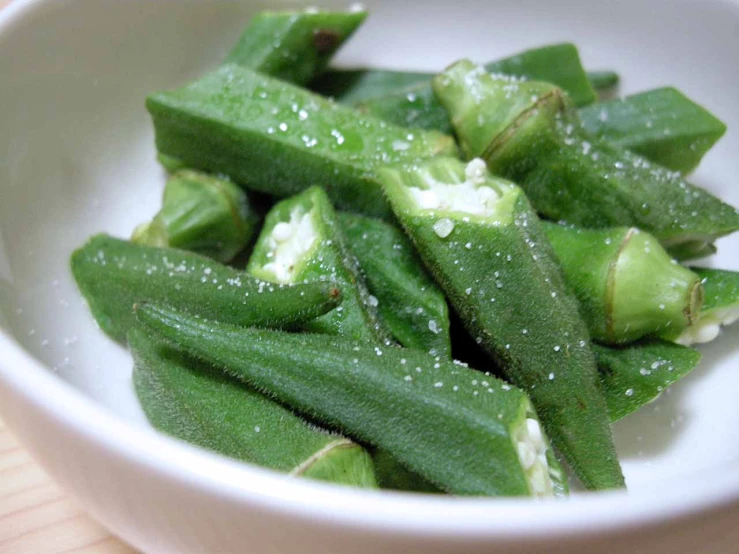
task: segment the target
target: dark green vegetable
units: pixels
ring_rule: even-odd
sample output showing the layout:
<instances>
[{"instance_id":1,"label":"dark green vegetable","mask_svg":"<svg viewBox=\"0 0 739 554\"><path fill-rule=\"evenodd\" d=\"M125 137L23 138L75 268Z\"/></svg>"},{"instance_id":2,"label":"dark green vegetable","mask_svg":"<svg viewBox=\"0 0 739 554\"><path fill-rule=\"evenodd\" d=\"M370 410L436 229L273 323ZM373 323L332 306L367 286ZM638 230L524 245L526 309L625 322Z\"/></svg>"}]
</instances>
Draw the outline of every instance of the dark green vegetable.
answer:
<instances>
[{"instance_id":1,"label":"dark green vegetable","mask_svg":"<svg viewBox=\"0 0 739 554\"><path fill-rule=\"evenodd\" d=\"M299 195L285 200L275 205L267 216L266 221L248 264L247 271L259 279L282 284L321 282L334 283L342 292L342 306L314 320L304 323L302 328L310 332L331 334L376 343L383 341L387 335L380 324L374 307L370 305L371 298L359 273L359 268L344 244L344 239L334 211L324 191L317 187L312 187Z\"/></svg>"},{"instance_id":2,"label":"dark green vegetable","mask_svg":"<svg viewBox=\"0 0 739 554\"><path fill-rule=\"evenodd\" d=\"M493 74L501 74L521 79L529 79L549 82L559 86L568 93L575 105L586 105L595 101L596 97L581 63L577 49L573 44L563 43L528 50L508 58L486 64L485 70ZM429 75L429 81L395 91L379 98L367 101L361 105L364 110L387 121L407 127L434 130L450 134L452 130L448 114L435 96L430 83L433 75Z\"/></svg>"},{"instance_id":3,"label":"dark green vegetable","mask_svg":"<svg viewBox=\"0 0 739 554\"><path fill-rule=\"evenodd\" d=\"M372 455L374 462L375 475L380 488L389 490L406 491L428 493L444 493L440 489L421 477L416 473L409 470L402 466L388 453L378 448Z\"/></svg>"},{"instance_id":4,"label":"dark green vegetable","mask_svg":"<svg viewBox=\"0 0 739 554\"><path fill-rule=\"evenodd\" d=\"M590 104L596 101L597 97L590 83L588 75L583 68L577 47L570 43L561 43L530 49L508 58L486 64L485 69L488 73L506 75L524 79L551 83L562 89L576 106L582 106Z\"/></svg>"},{"instance_id":5,"label":"dark green vegetable","mask_svg":"<svg viewBox=\"0 0 739 554\"><path fill-rule=\"evenodd\" d=\"M370 292L377 300L379 314L396 340L405 347L418 349L447 358L451 357L448 308L443 293L428 275L412 244L403 232L391 225L379 220L349 213L339 213L339 220L349 248L357 259Z\"/></svg>"},{"instance_id":6,"label":"dark green vegetable","mask_svg":"<svg viewBox=\"0 0 739 554\"><path fill-rule=\"evenodd\" d=\"M388 217L389 209L374 175L376 167L397 163L411 162L441 154L456 154L456 145L451 137L431 132L413 132L355 112L302 89L235 65L227 65L181 89L152 95L146 102L154 121L158 151L178 159L192 168L227 176L242 186L282 197L297 193L315 184L324 185L336 207Z\"/></svg>"},{"instance_id":7,"label":"dark green vegetable","mask_svg":"<svg viewBox=\"0 0 739 554\"><path fill-rule=\"evenodd\" d=\"M340 293L334 284L318 283L288 287L258 281L246 274L194 253L174 249L143 246L104 235L96 235L71 255L71 271L100 328L113 339L123 342L129 329L136 324L132 308L136 301L148 300L164 303L198 314L239 325L252 326L287 326L308 321L336 307L340 301Z\"/></svg>"},{"instance_id":8,"label":"dark green vegetable","mask_svg":"<svg viewBox=\"0 0 739 554\"><path fill-rule=\"evenodd\" d=\"M676 260L681 261L692 260L702 258L713 255L717 252L717 248L713 242L707 242L699 239L697 240L684 242L670 248L669 252Z\"/></svg>"},{"instance_id":9,"label":"dark green vegetable","mask_svg":"<svg viewBox=\"0 0 739 554\"><path fill-rule=\"evenodd\" d=\"M347 12L331 11L304 10L300 11L261 12L253 17L237 43L226 59L226 63L233 63L302 86L321 73L337 49L348 39L367 17L367 11L351 11Z\"/></svg>"},{"instance_id":10,"label":"dark green vegetable","mask_svg":"<svg viewBox=\"0 0 739 554\"><path fill-rule=\"evenodd\" d=\"M657 339L649 339L619 348L613 348L597 345L593 346L601 377L601 382L611 419L615 422L654 400L669 386L683 377L695 368L700 360L701 354L696 350Z\"/></svg>"},{"instance_id":11,"label":"dark green vegetable","mask_svg":"<svg viewBox=\"0 0 739 554\"><path fill-rule=\"evenodd\" d=\"M422 258L471 334L493 358L506 377L529 394L549 435L588 489L603 489L625 486L613 444L605 403L597 382L597 372L586 327L578 312L577 302L567 291L553 253L538 219L520 188L509 182L491 176L480 159L466 165L457 159L442 158L401 169L383 169L379 174L396 215L415 244Z\"/></svg>"},{"instance_id":12,"label":"dark green vegetable","mask_svg":"<svg viewBox=\"0 0 739 554\"><path fill-rule=\"evenodd\" d=\"M137 308L140 322L188 352L221 367L256 388L268 391L278 400L315 419L372 445L382 448L404 465L448 493L472 495L551 495L554 491L553 481L563 481L563 475L537 421L534 410L525 394L518 389L459 364L440 360L417 350L363 344L337 337L248 329L197 319L177 311L148 304Z\"/></svg>"},{"instance_id":13,"label":"dark green vegetable","mask_svg":"<svg viewBox=\"0 0 739 554\"><path fill-rule=\"evenodd\" d=\"M340 436L323 431L295 416L290 410L206 364L195 360L161 340L153 337L135 327L127 336L134 360L133 383L144 412L153 426L164 433L230 457L297 476L368 488L376 488L373 460L362 447Z\"/></svg>"},{"instance_id":14,"label":"dark green vegetable","mask_svg":"<svg viewBox=\"0 0 739 554\"><path fill-rule=\"evenodd\" d=\"M685 329L681 333L671 332L662 333L663 337L687 346L697 343L705 343L714 340L719 334L722 326L731 325L739 319L739 272L718 269L693 267L692 270L698 275L701 280L704 291L704 303L696 322L691 326Z\"/></svg>"},{"instance_id":15,"label":"dark green vegetable","mask_svg":"<svg viewBox=\"0 0 739 554\"><path fill-rule=\"evenodd\" d=\"M587 132L612 144L627 149L671 170L687 173L695 169L705 154L726 133L726 125L705 109L691 100L675 88L665 87L586 107L578 111Z\"/></svg>"},{"instance_id":16,"label":"dark green vegetable","mask_svg":"<svg viewBox=\"0 0 739 554\"><path fill-rule=\"evenodd\" d=\"M555 87L542 83L513 82L492 77L469 61L461 61L434 79L434 89L450 113L464 153L469 158L482 157L492 172L512 180L521 185L536 210L546 218L586 228L633 226L653 234L668 248L698 241L709 242L739 229L739 212L704 190L688 184L678 174L657 166L637 155L607 144L584 133L574 111L569 109L566 97Z\"/></svg>"},{"instance_id":17,"label":"dark green vegetable","mask_svg":"<svg viewBox=\"0 0 739 554\"><path fill-rule=\"evenodd\" d=\"M543 222L544 229L558 259L568 285L580 302L581 310L592 339L607 344L631 342L646 335L657 334L666 330L678 333L698 320L703 293L699 276L674 262L654 237L635 228L618 228L593 230L581 229Z\"/></svg>"},{"instance_id":18,"label":"dark green vegetable","mask_svg":"<svg viewBox=\"0 0 739 554\"><path fill-rule=\"evenodd\" d=\"M157 152L157 160L162 166L166 172L172 174L180 170L187 169L187 166L180 160Z\"/></svg>"},{"instance_id":19,"label":"dark green vegetable","mask_svg":"<svg viewBox=\"0 0 739 554\"><path fill-rule=\"evenodd\" d=\"M588 71L586 74L589 81L594 90L599 94L607 93L619 85L620 78L617 72L606 70L601 70L599 71Z\"/></svg>"},{"instance_id":20,"label":"dark green vegetable","mask_svg":"<svg viewBox=\"0 0 739 554\"><path fill-rule=\"evenodd\" d=\"M390 94L421 83L428 85L434 74L415 72L370 69L336 69L328 71L312 82L310 89L324 96L333 98L342 104L351 105Z\"/></svg>"},{"instance_id":21,"label":"dark green vegetable","mask_svg":"<svg viewBox=\"0 0 739 554\"><path fill-rule=\"evenodd\" d=\"M251 208L246 193L229 181L190 170L180 170L168 180L164 190L163 205L152 221L137 228L132 237L132 242L146 245L178 248L195 252L227 263L242 250L253 236L258 218Z\"/></svg>"}]
</instances>

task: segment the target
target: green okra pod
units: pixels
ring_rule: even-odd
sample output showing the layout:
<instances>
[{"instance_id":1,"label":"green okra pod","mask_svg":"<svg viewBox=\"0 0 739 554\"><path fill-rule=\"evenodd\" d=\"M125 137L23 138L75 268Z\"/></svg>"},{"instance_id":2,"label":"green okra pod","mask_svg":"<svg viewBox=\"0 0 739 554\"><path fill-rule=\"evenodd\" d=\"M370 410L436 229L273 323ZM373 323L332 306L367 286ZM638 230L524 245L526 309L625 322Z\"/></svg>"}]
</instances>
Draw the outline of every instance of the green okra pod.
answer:
<instances>
[{"instance_id":1,"label":"green okra pod","mask_svg":"<svg viewBox=\"0 0 739 554\"><path fill-rule=\"evenodd\" d=\"M492 77L482 68L464 60L455 64L434 79L434 88L440 100L449 111L463 151L468 158L482 157L491 171L521 185L535 209L546 218L586 228L633 226L653 234L668 248L698 241L707 243L739 229L739 212L704 190L686 183L678 173L668 171L631 152L617 148L584 133L566 98L558 88L544 83L518 82Z\"/></svg>"},{"instance_id":2,"label":"green okra pod","mask_svg":"<svg viewBox=\"0 0 739 554\"><path fill-rule=\"evenodd\" d=\"M180 170L186 170L187 166L180 160L157 152L157 160L165 171L170 174L173 174Z\"/></svg>"},{"instance_id":3,"label":"green okra pod","mask_svg":"<svg viewBox=\"0 0 739 554\"><path fill-rule=\"evenodd\" d=\"M739 319L739 272L718 269L694 267L690 269L700 277L704 291L704 300L702 308L694 324L684 329L679 334L673 331L662 333L664 337L686 346L698 343L705 343L714 340L719 334L722 326L731 325Z\"/></svg>"},{"instance_id":4,"label":"green okra pod","mask_svg":"<svg viewBox=\"0 0 739 554\"><path fill-rule=\"evenodd\" d=\"M348 105L355 105L365 101L392 94L418 84L428 84L434 75L429 73L375 69L333 69L326 72L311 83L310 88L317 93L334 99L338 102Z\"/></svg>"},{"instance_id":5,"label":"green okra pod","mask_svg":"<svg viewBox=\"0 0 739 554\"><path fill-rule=\"evenodd\" d=\"M429 493L441 493L444 492L416 473L409 470L398 463L388 452L381 449L376 449L372 454L374 465L375 475L380 489ZM555 494L566 492L555 490Z\"/></svg>"},{"instance_id":6,"label":"green okra pod","mask_svg":"<svg viewBox=\"0 0 739 554\"><path fill-rule=\"evenodd\" d=\"M384 449L394 458L444 491L468 495L551 495L562 486L564 476L540 427L533 406L522 391L485 374L416 350L380 346L324 335L298 334L242 328L195 318L178 311L147 304L138 306L137 313L142 323L182 349L217 366L302 413L363 442Z\"/></svg>"},{"instance_id":7,"label":"green okra pod","mask_svg":"<svg viewBox=\"0 0 739 554\"><path fill-rule=\"evenodd\" d=\"M579 110L579 115L587 132L614 145L630 150L657 164L672 170L687 173L695 169L705 154L726 132L726 125L703 107L694 102L674 87L664 87L585 107Z\"/></svg>"},{"instance_id":8,"label":"green okra pod","mask_svg":"<svg viewBox=\"0 0 739 554\"><path fill-rule=\"evenodd\" d=\"M162 207L151 222L138 226L132 237L133 242L146 245L178 248L195 252L227 263L245 247L254 234L257 218L251 207L244 191L229 181L190 170L180 170L169 179L165 186Z\"/></svg>"},{"instance_id":9,"label":"green okra pod","mask_svg":"<svg viewBox=\"0 0 739 554\"><path fill-rule=\"evenodd\" d=\"M233 458L297 476L313 478L330 482L367 488L376 488L373 460L362 447L343 437L323 431L299 418L288 409L218 370L183 353L140 329L134 328L128 333L128 342L134 358L133 383L143 410L153 426L166 434Z\"/></svg>"},{"instance_id":10,"label":"green okra pod","mask_svg":"<svg viewBox=\"0 0 739 554\"><path fill-rule=\"evenodd\" d=\"M227 65L180 89L151 95L147 100L147 107L153 118L158 152L180 160L192 168L227 176L242 186L281 197L290 196L316 184L324 185L336 207L388 217L389 209L375 177L377 167L389 164L412 162L440 154L457 153L453 138L434 132L409 131L369 116L363 116L303 89L235 65Z\"/></svg>"},{"instance_id":11,"label":"green okra pod","mask_svg":"<svg viewBox=\"0 0 739 554\"><path fill-rule=\"evenodd\" d=\"M474 160L467 165L457 159L441 158L405 168L386 168L379 173L396 215L416 246L422 258L470 333L493 358L506 377L529 394L549 435L587 489L622 488L624 481L613 444L605 402L599 387L597 371L586 326L579 314L576 300L568 293L553 253L538 219L520 187L489 174L482 160Z\"/></svg>"},{"instance_id":12,"label":"green okra pod","mask_svg":"<svg viewBox=\"0 0 739 554\"><path fill-rule=\"evenodd\" d=\"M680 261L693 260L710 256L716 253L717 249L714 243L698 239L697 240L684 242L670 248L669 252L676 260Z\"/></svg>"},{"instance_id":13,"label":"green okra pod","mask_svg":"<svg viewBox=\"0 0 739 554\"><path fill-rule=\"evenodd\" d=\"M544 229L556 255L568 286L579 302L592 339L605 344L616 344L630 342L647 335L670 331L679 332L698 320L703 294L700 276L674 262L654 237L635 228L580 229L543 221Z\"/></svg>"},{"instance_id":14,"label":"green okra pod","mask_svg":"<svg viewBox=\"0 0 739 554\"><path fill-rule=\"evenodd\" d=\"M586 105L596 100L595 93L582 66L577 48L571 43L562 43L531 49L507 58L489 63L485 67L487 72L523 79L550 82L560 87L568 93L575 105ZM440 131L449 134L453 131L448 114L436 97L431 86L432 75L428 74L428 81L389 93L381 97L369 100L361 104L363 110L385 120L405 127Z\"/></svg>"},{"instance_id":15,"label":"green okra pod","mask_svg":"<svg viewBox=\"0 0 739 554\"><path fill-rule=\"evenodd\" d=\"M620 76L616 72L609 70L599 70L597 71L588 71L586 74L591 85L598 95L607 94L617 87L620 81Z\"/></svg>"},{"instance_id":16,"label":"green okra pod","mask_svg":"<svg viewBox=\"0 0 739 554\"><path fill-rule=\"evenodd\" d=\"M303 85L321 73L337 49L348 39L367 17L367 11L355 10L344 12L309 9L300 11L263 11L252 18L239 40L226 59L226 63L237 64L298 85Z\"/></svg>"},{"instance_id":17,"label":"green okra pod","mask_svg":"<svg viewBox=\"0 0 739 554\"><path fill-rule=\"evenodd\" d=\"M418 349L447 358L451 357L450 325L448 307L443 293L428 275L412 244L402 231L381 220L344 212L337 215L350 250L357 259L369 291L377 300L379 314L395 339L405 347Z\"/></svg>"},{"instance_id":18,"label":"green okra pod","mask_svg":"<svg viewBox=\"0 0 739 554\"><path fill-rule=\"evenodd\" d=\"M270 282L285 284L320 282L334 283L342 292L342 306L314 320L304 323L303 330L317 333L336 334L360 340L379 342L386 338L386 333L378 318L370 296L360 275L356 262L347 249L333 208L324 191L318 187L312 187L300 194L277 203L268 215L247 267L247 272L260 279Z\"/></svg>"},{"instance_id":19,"label":"green okra pod","mask_svg":"<svg viewBox=\"0 0 739 554\"><path fill-rule=\"evenodd\" d=\"M658 339L647 339L623 347L615 348L598 345L593 346L600 373L601 383L611 420L616 421L637 410L646 404L655 400L666 388L686 375L696 367L702 355L696 350Z\"/></svg>"},{"instance_id":20,"label":"green okra pod","mask_svg":"<svg viewBox=\"0 0 739 554\"><path fill-rule=\"evenodd\" d=\"M332 283L317 283L287 287L259 281L248 275L200 255L175 249L138 245L105 235L96 235L71 255L71 269L80 291L86 300L96 321L103 331L117 341L125 342L126 334L135 323L133 306L137 301L148 300L163 303L222 321L244 326L287 326L305 322L323 314L336 307L340 301L340 291Z\"/></svg>"}]
</instances>

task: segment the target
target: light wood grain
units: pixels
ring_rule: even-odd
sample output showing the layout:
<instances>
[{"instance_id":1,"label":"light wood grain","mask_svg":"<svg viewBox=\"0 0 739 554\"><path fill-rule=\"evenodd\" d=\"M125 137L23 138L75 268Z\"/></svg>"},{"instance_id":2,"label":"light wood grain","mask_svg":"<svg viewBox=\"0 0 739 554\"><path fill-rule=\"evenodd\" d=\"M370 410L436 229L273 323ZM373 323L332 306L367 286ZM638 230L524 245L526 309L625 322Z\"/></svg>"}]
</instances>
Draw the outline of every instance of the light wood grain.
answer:
<instances>
[{"instance_id":1,"label":"light wood grain","mask_svg":"<svg viewBox=\"0 0 739 554\"><path fill-rule=\"evenodd\" d=\"M134 554L134 550L125 545L92 519L54 483L52 479L39 467L18 443L0 419L0 554Z\"/></svg>"}]
</instances>

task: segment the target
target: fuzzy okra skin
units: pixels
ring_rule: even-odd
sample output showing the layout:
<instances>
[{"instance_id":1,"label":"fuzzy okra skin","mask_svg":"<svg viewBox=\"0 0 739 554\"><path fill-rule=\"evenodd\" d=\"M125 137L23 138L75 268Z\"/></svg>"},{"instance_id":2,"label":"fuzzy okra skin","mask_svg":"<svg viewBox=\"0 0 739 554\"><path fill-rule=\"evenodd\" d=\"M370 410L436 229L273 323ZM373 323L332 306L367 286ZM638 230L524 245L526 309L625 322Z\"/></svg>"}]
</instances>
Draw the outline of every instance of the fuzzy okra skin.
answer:
<instances>
[{"instance_id":1,"label":"fuzzy okra skin","mask_svg":"<svg viewBox=\"0 0 739 554\"><path fill-rule=\"evenodd\" d=\"M364 448L341 436L324 431L304 421L285 407L218 370L175 349L168 343L136 327L128 333L128 343L134 358L133 383L144 413L155 428L169 435L230 457L286 473L330 482L367 488L377 488L372 458Z\"/></svg>"},{"instance_id":2,"label":"fuzzy okra skin","mask_svg":"<svg viewBox=\"0 0 739 554\"><path fill-rule=\"evenodd\" d=\"M588 325L591 338L606 345L630 342L647 335L670 331L679 332L698 320L703 294L700 277L688 269L675 263L654 237L635 228L581 229L548 222L541 222L556 255L568 286L580 303L582 315Z\"/></svg>"},{"instance_id":3,"label":"fuzzy okra skin","mask_svg":"<svg viewBox=\"0 0 739 554\"><path fill-rule=\"evenodd\" d=\"M647 339L621 347L615 348L598 345L593 346L600 374L601 383L611 420L615 422L654 400L668 387L692 371L699 363L701 355L697 350L658 339Z\"/></svg>"},{"instance_id":4,"label":"fuzzy okra skin","mask_svg":"<svg viewBox=\"0 0 739 554\"><path fill-rule=\"evenodd\" d=\"M274 206L266 218L265 224L247 266L247 273L265 281L283 284L322 282L332 283L342 291L342 305L329 313L303 324L303 330L317 333L336 334L355 339L381 343L387 339L386 332L379 319L355 261L346 247L336 214L325 192L320 187L312 187L300 194L280 202Z\"/></svg>"},{"instance_id":5,"label":"fuzzy okra skin","mask_svg":"<svg viewBox=\"0 0 739 554\"><path fill-rule=\"evenodd\" d=\"M588 71L586 74L589 82L598 95L609 92L619 84L620 80L619 74L610 70L599 70L597 71Z\"/></svg>"},{"instance_id":6,"label":"fuzzy okra skin","mask_svg":"<svg viewBox=\"0 0 739 554\"><path fill-rule=\"evenodd\" d=\"M304 11L262 11L252 18L237 43L227 57L226 62L240 65L298 85L303 85L321 73L335 52L355 31L367 17L367 12L362 10L342 12L336 11L302 10Z\"/></svg>"},{"instance_id":7,"label":"fuzzy okra skin","mask_svg":"<svg viewBox=\"0 0 739 554\"><path fill-rule=\"evenodd\" d=\"M258 217L252 210L245 192L229 181L191 170L180 170L171 177L165 185L162 208L149 223L143 224L134 231L132 241L143 245L179 248L199 253L225 263L229 261L244 248L254 234Z\"/></svg>"},{"instance_id":8,"label":"fuzzy okra skin","mask_svg":"<svg viewBox=\"0 0 739 554\"><path fill-rule=\"evenodd\" d=\"M568 93L575 105L586 105L596 101L596 96L581 63L577 49L573 44L564 43L545 46L525 51L510 57L487 64L485 70L493 74L500 74L515 78L549 82L559 86ZM447 113L437 99L431 86L433 75L429 74L428 81L391 92L378 98L368 100L360 105L364 111L393 123L411 128L435 130L449 134L454 132ZM359 94L353 91L353 95Z\"/></svg>"},{"instance_id":9,"label":"fuzzy okra skin","mask_svg":"<svg viewBox=\"0 0 739 554\"><path fill-rule=\"evenodd\" d=\"M564 476L540 427L534 409L526 395L515 387L471 369L416 350L380 346L329 336L241 328L196 318L172 309L146 304L137 306L137 315L141 323L190 354L212 363L257 389L267 391L276 399L302 413L363 442L382 449L405 466L446 492L468 495L527 495L550 496L559 488Z\"/></svg>"},{"instance_id":10,"label":"fuzzy okra skin","mask_svg":"<svg viewBox=\"0 0 739 554\"><path fill-rule=\"evenodd\" d=\"M704 303L695 323L678 334L674 332L661 334L664 337L686 346L698 343L705 343L714 340L719 334L722 326L731 325L739 319L739 272L718 269L694 267L690 269L700 277L704 291Z\"/></svg>"},{"instance_id":11,"label":"fuzzy okra skin","mask_svg":"<svg viewBox=\"0 0 739 554\"><path fill-rule=\"evenodd\" d=\"M581 108L578 113L587 132L614 145L630 150L670 170L688 173L697 167L704 155L726 132L726 125L703 107L694 102L674 87L664 87Z\"/></svg>"},{"instance_id":12,"label":"fuzzy okra skin","mask_svg":"<svg viewBox=\"0 0 739 554\"><path fill-rule=\"evenodd\" d=\"M343 212L337 215L349 249L356 258L369 291L377 300L378 313L396 340L405 347L418 349L447 358L451 358L450 325L448 307L443 293L428 275L411 242L402 231L384 221L355 214Z\"/></svg>"},{"instance_id":13,"label":"fuzzy okra skin","mask_svg":"<svg viewBox=\"0 0 739 554\"><path fill-rule=\"evenodd\" d=\"M308 321L335 308L341 301L340 291L332 283L316 283L287 287L259 281L248 275L200 255L176 249L139 245L105 235L96 235L71 255L71 269L76 282L100 328L112 338L120 342L125 341L126 334L136 323L133 311L134 303L145 300L160 302L222 321L244 326L290 326Z\"/></svg>"},{"instance_id":14,"label":"fuzzy okra skin","mask_svg":"<svg viewBox=\"0 0 739 554\"><path fill-rule=\"evenodd\" d=\"M434 74L419 72L387 70L379 69L333 69L327 71L310 84L310 89L324 96L332 98L345 105L356 105L362 102L395 93L415 85L424 84L428 85Z\"/></svg>"},{"instance_id":15,"label":"fuzzy okra skin","mask_svg":"<svg viewBox=\"0 0 739 554\"><path fill-rule=\"evenodd\" d=\"M707 243L739 229L739 212L703 189L687 184L679 174L660 167L635 154L586 135L566 98L558 88L544 83L518 82L491 77L483 68L462 59L434 79L434 90L450 114L466 158L482 157L493 173L512 180L522 187L535 209L546 218L586 228L634 226L652 234L668 249L696 243Z\"/></svg>"},{"instance_id":16,"label":"fuzzy okra skin","mask_svg":"<svg viewBox=\"0 0 739 554\"><path fill-rule=\"evenodd\" d=\"M451 137L434 132L410 131L338 105L306 90L230 63L180 89L150 95L146 104L154 122L157 147L160 153L180 160L191 168L227 176L239 185L280 197L290 196L316 184L324 186L337 207L379 216L389 216L390 212L375 176L376 167L390 164L407 163L441 154L455 154L458 148Z\"/></svg>"},{"instance_id":17,"label":"fuzzy okra skin","mask_svg":"<svg viewBox=\"0 0 739 554\"><path fill-rule=\"evenodd\" d=\"M406 168L388 168L380 172L386 192L396 215L416 246L420 255L471 334L493 358L506 377L529 394L553 443L564 455L583 484L591 490L624 487L624 481L613 443L604 399L599 388L597 371L586 327L578 312L577 302L567 291L553 252L539 221L520 188L513 184L491 176L482 160L474 160L467 165L457 159L442 158Z\"/></svg>"}]
</instances>

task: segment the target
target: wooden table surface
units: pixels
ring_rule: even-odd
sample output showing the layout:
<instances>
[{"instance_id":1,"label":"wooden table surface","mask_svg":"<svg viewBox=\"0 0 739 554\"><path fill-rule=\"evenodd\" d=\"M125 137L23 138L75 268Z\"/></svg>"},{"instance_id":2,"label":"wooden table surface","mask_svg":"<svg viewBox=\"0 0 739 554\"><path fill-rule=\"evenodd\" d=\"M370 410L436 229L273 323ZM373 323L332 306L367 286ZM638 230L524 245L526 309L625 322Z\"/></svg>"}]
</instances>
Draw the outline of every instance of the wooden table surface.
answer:
<instances>
[{"instance_id":1,"label":"wooden table surface","mask_svg":"<svg viewBox=\"0 0 739 554\"><path fill-rule=\"evenodd\" d=\"M74 500L70 499L32 459L0 420L0 554L135 554L133 550L114 537L84 512Z\"/></svg>"},{"instance_id":2,"label":"wooden table surface","mask_svg":"<svg viewBox=\"0 0 739 554\"><path fill-rule=\"evenodd\" d=\"M74 500L70 499L34 461L0 420L0 554L135 554L133 550L112 535L83 511ZM9 4L11 0L0 0L0 9Z\"/></svg>"}]
</instances>

